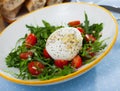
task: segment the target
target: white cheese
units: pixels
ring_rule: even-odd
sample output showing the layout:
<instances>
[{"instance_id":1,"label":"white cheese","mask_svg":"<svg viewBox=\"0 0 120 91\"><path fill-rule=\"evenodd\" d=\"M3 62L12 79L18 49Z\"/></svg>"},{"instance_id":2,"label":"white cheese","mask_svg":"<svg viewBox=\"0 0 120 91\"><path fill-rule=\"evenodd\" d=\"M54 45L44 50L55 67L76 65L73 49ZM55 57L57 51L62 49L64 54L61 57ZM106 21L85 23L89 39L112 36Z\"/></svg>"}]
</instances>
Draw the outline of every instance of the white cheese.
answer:
<instances>
[{"instance_id":1,"label":"white cheese","mask_svg":"<svg viewBox=\"0 0 120 91\"><path fill-rule=\"evenodd\" d=\"M68 61L73 59L78 53L80 50L82 46L82 43L83 39L81 34L78 30L78 29L71 27L67 27L65 28L61 28L52 33L47 40L46 45L46 49L50 56L55 60L68 60Z\"/></svg>"}]
</instances>

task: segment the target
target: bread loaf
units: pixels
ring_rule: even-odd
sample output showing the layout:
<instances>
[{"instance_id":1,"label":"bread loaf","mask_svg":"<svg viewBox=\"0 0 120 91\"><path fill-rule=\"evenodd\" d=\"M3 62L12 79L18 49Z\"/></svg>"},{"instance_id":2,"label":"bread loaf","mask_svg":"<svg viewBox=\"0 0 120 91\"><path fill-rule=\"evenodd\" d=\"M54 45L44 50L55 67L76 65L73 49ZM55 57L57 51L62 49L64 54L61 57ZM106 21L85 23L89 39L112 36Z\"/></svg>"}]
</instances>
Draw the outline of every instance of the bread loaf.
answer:
<instances>
[{"instance_id":1,"label":"bread loaf","mask_svg":"<svg viewBox=\"0 0 120 91\"><path fill-rule=\"evenodd\" d=\"M1 14L1 10L3 3L4 0L0 0L0 33L5 27L5 26L2 15Z\"/></svg>"},{"instance_id":2,"label":"bread loaf","mask_svg":"<svg viewBox=\"0 0 120 91\"><path fill-rule=\"evenodd\" d=\"M16 20L16 17L21 7L25 0L4 0L4 2L1 8L1 13L5 20L9 23L14 22L12 21Z\"/></svg>"},{"instance_id":3,"label":"bread loaf","mask_svg":"<svg viewBox=\"0 0 120 91\"><path fill-rule=\"evenodd\" d=\"M0 4L0 10L2 6L2 5L1 1Z\"/></svg>"},{"instance_id":4,"label":"bread loaf","mask_svg":"<svg viewBox=\"0 0 120 91\"><path fill-rule=\"evenodd\" d=\"M37 9L45 6L46 0L28 0L25 5L26 5L26 9L27 8L29 12Z\"/></svg>"},{"instance_id":5,"label":"bread loaf","mask_svg":"<svg viewBox=\"0 0 120 91\"><path fill-rule=\"evenodd\" d=\"M0 11L3 6L4 0L0 0Z\"/></svg>"},{"instance_id":6,"label":"bread loaf","mask_svg":"<svg viewBox=\"0 0 120 91\"><path fill-rule=\"evenodd\" d=\"M17 17L17 20L19 16L20 17L22 15L32 11L43 7L46 6L58 3L61 3L65 1L69 1L67 0L0 0L0 8L2 15L3 16L5 21L8 23L10 23L16 20ZM24 11L26 12L23 12Z\"/></svg>"},{"instance_id":7,"label":"bread loaf","mask_svg":"<svg viewBox=\"0 0 120 91\"><path fill-rule=\"evenodd\" d=\"M21 7L20 5L19 7L18 7L15 9L11 11L7 11L3 9L2 10L3 14L2 12L2 15L9 18L15 18Z\"/></svg>"},{"instance_id":8,"label":"bread loaf","mask_svg":"<svg viewBox=\"0 0 120 91\"><path fill-rule=\"evenodd\" d=\"M20 5L19 7L18 7L15 9L11 11L9 11L2 9L2 15L7 22L10 23L16 20L16 17L21 7Z\"/></svg>"},{"instance_id":9,"label":"bread loaf","mask_svg":"<svg viewBox=\"0 0 120 91\"><path fill-rule=\"evenodd\" d=\"M5 28L5 24L4 23L3 18L0 13L0 32Z\"/></svg>"},{"instance_id":10,"label":"bread loaf","mask_svg":"<svg viewBox=\"0 0 120 91\"><path fill-rule=\"evenodd\" d=\"M3 5L3 9L8 11L12 11L24 3L25 0L5 0Z\"/></svg>"},{"instance_id":11,"label":"bread loaf","mask_svg":"<svg viewBox=\"0 0 120 91\"><path fill-rule=\"evenodd\" d=\"M0 4L3 4L5 0L0 0Z\"/></svg>"},{"instance_id":12,"label":"bread loaf","mask_svg":"<svg viewBox=\"0 0 120 91\"><path fill-rule=\"evenodd\" d=\"M59 3L61 3L65 0L47 0L46 5L49 5L47 6Z\"/></svg>"}]
</instances>

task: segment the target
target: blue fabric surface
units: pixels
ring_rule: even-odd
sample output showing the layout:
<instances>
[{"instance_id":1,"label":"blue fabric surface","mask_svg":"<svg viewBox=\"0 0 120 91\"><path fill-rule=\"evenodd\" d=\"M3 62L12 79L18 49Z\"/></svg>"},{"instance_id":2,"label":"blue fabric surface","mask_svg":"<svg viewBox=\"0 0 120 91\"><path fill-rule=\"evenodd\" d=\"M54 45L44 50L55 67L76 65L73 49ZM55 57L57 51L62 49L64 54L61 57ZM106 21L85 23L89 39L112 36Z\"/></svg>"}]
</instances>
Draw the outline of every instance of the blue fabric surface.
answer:
<instances>
[{"instance_id":1,"label":"blue fabric surface","mask_svg":"<svg viewBox=\"0 0 120 91\"><path fill-rule=\"evenodd\" d=\"M28 86L16 84L8 81L0 77L0 91L120 91L120 85L119 87L120 81L120 34L119 32L117 40L114 46L108 55L95 67L86 73L76 78L66 82L54 85L44 86ZM113 14L116 18L120 17L120 14L113 12ZM119 25L119 31L120 29L120 21L118 21Z\"/></svg>"}]
</instances>

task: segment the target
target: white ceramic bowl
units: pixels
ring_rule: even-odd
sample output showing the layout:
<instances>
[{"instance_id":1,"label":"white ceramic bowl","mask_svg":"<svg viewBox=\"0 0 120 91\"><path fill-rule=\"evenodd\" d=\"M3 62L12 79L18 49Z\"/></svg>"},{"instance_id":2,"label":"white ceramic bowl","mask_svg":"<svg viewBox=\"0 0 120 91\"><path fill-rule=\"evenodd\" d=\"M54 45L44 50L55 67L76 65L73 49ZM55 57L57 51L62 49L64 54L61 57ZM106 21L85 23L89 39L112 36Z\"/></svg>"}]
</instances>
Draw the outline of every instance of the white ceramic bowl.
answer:
<instances>
[{"instance_id":1,"label":"white ceramic bowl","mask_svg":"<svg viewBox=\"0 0 120 91\"><path fill-rule=\"evenodd\" d=\"M110 51L114 44L116 40L118 32L118 25L116 20L111 13L107 10L99 6L93 4L81 3L65 3L63 4L59 4L43 8L33 12L24 16L20 19L8 26L0 35L0 76L1 76L6 79L16 83L28 85L43 85L54 84L66 81L74 78L86 72L92 68L98 63L99 63L106 54ZM73 20L81 20L81 22L84 22L84 12L86 12L88 16L90 23L90 24L97 23L101 23L101 21L104 25L104 27L102 33L102 38L100 39L103 39L110 38L104 42L108 43L107 44L107 46L103 52L97 56L97 59L96 59L92 62L80 68L79 69L79 70L73 73L66 76L61 77L49 80L42 81L38 80L23 80L15 78L12 74L12 72L18 73L18 70L14 68L9 68L7 67L5 62L5 58L11 50L12 49L14 48L17 40L22 37L28 32L25 26L26 24L31 25L40 25L42 24L41 20L45 20L54 25L61 25ZM7 72L10 71L11 71L11 73Z\"/></svg>"}]
</instances>

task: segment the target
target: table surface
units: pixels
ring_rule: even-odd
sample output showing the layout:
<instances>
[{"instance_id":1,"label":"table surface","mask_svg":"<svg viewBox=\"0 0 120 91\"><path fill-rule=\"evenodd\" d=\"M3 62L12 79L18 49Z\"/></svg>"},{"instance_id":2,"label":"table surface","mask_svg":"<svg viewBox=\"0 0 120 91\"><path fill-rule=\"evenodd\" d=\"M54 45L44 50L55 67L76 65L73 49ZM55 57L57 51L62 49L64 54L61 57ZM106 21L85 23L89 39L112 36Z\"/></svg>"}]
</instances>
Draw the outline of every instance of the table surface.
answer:
<instances>
[{"instance_id":1,"label":"table surface","mask_svg":"<svg viewBox=\"0 0 120 91\"><path fill-rule=\"evenodd\" d=\"M66 82L54 85L44 86L28 86L16 84L8 81L0 77L0 91L120 91L120 85L119 87L120 81L120 55L119 57L120 51L120 34L118 34L118 37L116 42L114 46L108 55L95 67L89 71L82 75L76 78ZM118 0L80 0L83 1L93 1L95 3L107 4L114 5L120 5L120 1ZM120 14L113 12L112 11L113 15L117 18L120 17ZM120 30L120 21L118 21L119 27ZM71 0L74 1L76 0Z\"/></svg>"}]
</instances>

